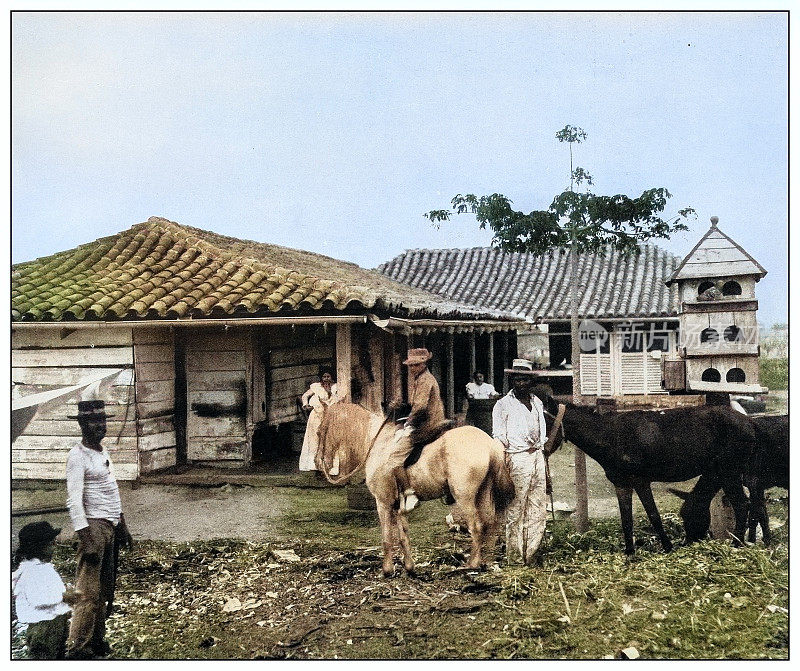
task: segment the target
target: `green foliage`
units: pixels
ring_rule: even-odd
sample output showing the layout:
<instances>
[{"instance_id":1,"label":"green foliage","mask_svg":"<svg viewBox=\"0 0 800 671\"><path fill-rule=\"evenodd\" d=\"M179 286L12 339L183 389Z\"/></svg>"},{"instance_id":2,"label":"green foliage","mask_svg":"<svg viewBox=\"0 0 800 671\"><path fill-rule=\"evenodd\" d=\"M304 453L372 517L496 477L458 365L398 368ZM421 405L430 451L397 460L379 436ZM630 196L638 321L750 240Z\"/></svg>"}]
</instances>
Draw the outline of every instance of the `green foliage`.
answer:
<instances>
[{"instance_id":1,"label":"green foliage","mask_svg":"<svg viewBox=\"0 0 800 671\"><path fill-rule=\"evenodd\" d=\"M451 209L430 210L425 216L437 226L451 218L452 214L474 213L481 229L489 228L493 233L492 244L506 251L543 254L555 249L564 249L574 245L578 253L590 252L602 254L612 248L626 255L639 253L639 243L655 238L667 239L676 232L689 229L682 221L695 214L693 208L684 208L671 218L662 216L671 194L664 188L651 188L634 198L621 194L607 196L595 194L587 189L593 184L592 177L582 168L571 169L571 183L587 186L586 192L575 192L572 187L556 196L547 209L527 213L513 209L511 199L499 193L479 197L473 194L458 194L451 201ZM582 129L568 125L555 136L562 142L578 143L586 139L586 134Z\"/></svg>"},{"instance_id":2,"label":"green foliage","mask_svg":"<svg viewBox=\"0 0 800 671\"><path fill-rule=\"evenodd\" d=\"M781 358L769 359L762 356L759 360L761 384L767 387L771 390L784 390L788 389L788 358Z\"/></svg>"}]
</instances>

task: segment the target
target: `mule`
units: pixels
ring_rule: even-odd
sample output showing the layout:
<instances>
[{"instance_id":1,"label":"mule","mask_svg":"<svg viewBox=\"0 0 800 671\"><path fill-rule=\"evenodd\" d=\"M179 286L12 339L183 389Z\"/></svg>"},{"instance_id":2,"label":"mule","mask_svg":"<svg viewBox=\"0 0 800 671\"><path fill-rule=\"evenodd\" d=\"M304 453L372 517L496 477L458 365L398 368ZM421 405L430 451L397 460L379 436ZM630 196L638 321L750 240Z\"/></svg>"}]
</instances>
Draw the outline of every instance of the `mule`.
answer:
<instances>
[{"instance_id":1,"label":"mule","mask_svg":"<svg viewBox=\"0 0 800 671\"><path fill-rule=\"evenodd\" d=\"M746 417L727 407L690 407L659 411L599 412L593 407L568 404L563 419L565 437L600 464L616 490L625 545L624 553L634 555L632 493L636 492L665 552L670 552L673 546L666 533L652 493L651 482L678 482L705 475L713 476L728 496L735 510L737 535L742 539L747 518L747 500L742 487L742 475L754 450L756 439L755 428ZM551 396L547 400L547 411L554 412L555 400Z\"/></svg>"},{"instance_id":2,"label":"mule","mask_svg":"<svg viewBox=\"0 0 800 671\"><path fill-rule=\"evenodd\" d=\"M788 415L752 417L748 418L755 430L757 445L748 462L743 475L743 484L749 489L748 532L747 541L755 543L757 526L761 526L763 539L766 546L772 542L764 493L766 489L777 486L789 489L789 448ZM705 538L710 524L710 502L722 486L720 482L713 474L706 474L700 478L691 492L684 492L670 487L669 491L684 500L680 512L689 542Z\"/></svg>"},{"instance_id":3,"label":"mule","mask_svg":"<svg viewBox=\"0 0 800 671\"><path fill-rule=\"evenodd\" d=\"M449 497L455 500L466 519L472 545L467 567L480 568L484 558L493 552L499 522L503 513L514 497L514 486L504 460L504 453L501 444L476 427L462 426L448 430L422 450L418 460L407 469L411 485L421 501ZM394 541L396 535L401 551L405 570L412 574L414 567L406 515L398 510L399 492L392 470L403 462L405 444L396 441L394 426L389 420L353 404L339 403L326 408L319 431L318 469L327 474L337 453L340 458L341 477L325 476L333 482L344 482L363 468L367 486L375 499L381 529L383 555L382 572L387 577L394 573ZM399 441L408 441L409 437L401 437Z\"/></svg>"}]
</instances>

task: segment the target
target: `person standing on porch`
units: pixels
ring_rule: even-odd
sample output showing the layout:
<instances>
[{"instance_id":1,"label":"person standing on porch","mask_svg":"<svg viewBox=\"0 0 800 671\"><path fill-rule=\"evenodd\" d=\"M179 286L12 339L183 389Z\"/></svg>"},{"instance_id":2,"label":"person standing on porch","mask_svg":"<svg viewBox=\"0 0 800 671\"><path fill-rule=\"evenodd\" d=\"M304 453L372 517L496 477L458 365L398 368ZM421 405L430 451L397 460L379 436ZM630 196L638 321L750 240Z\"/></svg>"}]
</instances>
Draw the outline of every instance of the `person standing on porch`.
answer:
<instances>
[{"instance_id":1,"label":"person standing on porch","mask_svg":"<svg viewBox=\"0 0 800 671\"><path fill-rule=\"evenodd\" d=\"M309 413L299 463L299 471L316 471L315 458L319 446L318 433L325 407L339 401L338 388L331 369L325 367L320 369L319 381L311 383L310 387L302 396L302 406ZM330 475L337 475L339 460L337 455L334 460Z\"/></svg>"},{"instance_id":2,"label":"person standing on porch","mask_svg":"<svg viewBox=\"0 0 800 671\"><path fill-rule=\"evenodd\" d=\"M493 437L501 442L505 450L506 459L516 491L516 496L506 512L506 536L507 556L510 560L519 556L524 564L531 564L544 536L547 515L546 472L544 449L547 433L542 402L531 391L531 382L534 376L532 363L523 359L514 359L511 369L505 371L510 377L511 390L495 404L493 411Z\"/></svg>"},{"instance_id":3,"label":"person standing on porch","mask_svg":"<svg viewBox=\"0 0 800 671\"><path fill-rule=\"evenodd\" d=\"M398 432L398 438L410 436L413 431L422 433L428 429L436 427L445 422L445 413L438 383L427 367L427 363L433 356L426 348L408 349L407 359L402 363L408 367L409 375L409 400L411 410L402 430ZM394 469L400 495L400 511L410 512L419 502L415 492L411 487L404 463ZM403 461L411 453L412 441L408 441L409 448L403 457Z\"/></svg>"},{"instance_id":4,"label":"person standing on porch","mask_svg":"<svg viewBox=\"0 0 800 671\"><path fill-rule=\"evenodd\" d=\"M69 451L66 465L67 505L73 526L79 538L75 587L76 597L67 643L66 658L71 659L88 659L111 655L111 649L105 638L105 619L111 612L116 579L119 547L132 548L132 540L124 519L119 491L109 454L101 444L107 430L105 405L103 400L78 401L78 415L68 417L77 420L82 432L82 440Z\"/></svg>"},{"instance_id":5,"label":"person standing on porch","mask_svg":"<svg viewBox=\"0 0 800 671\"><path fill-rule=\"evenodd\" d=\"M499 395L492 384L485 382L484 374L480 371L475 371L473 375L473 381L466 384L466 394L469 399L487 399L495 397Z\"/></svg>"}]
</instances>

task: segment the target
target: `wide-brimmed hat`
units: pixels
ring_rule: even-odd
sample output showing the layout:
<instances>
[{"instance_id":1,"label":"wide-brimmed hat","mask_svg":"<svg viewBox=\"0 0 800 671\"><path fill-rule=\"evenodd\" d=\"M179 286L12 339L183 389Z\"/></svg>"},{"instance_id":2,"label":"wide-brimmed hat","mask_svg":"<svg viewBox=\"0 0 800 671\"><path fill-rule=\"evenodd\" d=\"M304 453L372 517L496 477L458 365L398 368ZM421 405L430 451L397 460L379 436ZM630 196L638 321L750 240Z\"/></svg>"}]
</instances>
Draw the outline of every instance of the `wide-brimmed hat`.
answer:
<instances>
[{"instance_id":1,"label":"wide-brimmed hat","mask_svg":"<svg viewBox=\"0 0 800 671\"><path fill-rule=\"evenodd\" d=\"M105 413L105 402L102 400L92 400L88 401L78 401L78 415L67 415L68 419L79 419L102 418L107 418L114 417L115 415Z\"/></svg>"},{"instance_id":2,"label":"wide-brimmed hat","mask_svg":"<svg viewBox=\"0 0 800 671\"><path fill-rule=\"evenodd\" d=\"M19 541L19 548L22 550L28 550L41 547L53 541L60 533L61 529L52 527L48 521L39 521L25 526L20 530L18 535Z\"/></svg>"},{"instance_id":3,"label":"wide-brimmed hat","mask_svg":"<svg viewBox=\"0 0 800 671\"><path fill-rule=\"evenodd\" d=\"M425 348L418 348L414 349L408 349L407 358L403 363L405 365L421 363L425 363L432 358L432 354Z\"/></svg>"},{"instance_id":4,"label":"wide-brimmed hat","mask_svg":"<svg viewBox=\"0 0 800 671\"><path fill-rule=\"evenodd\" d=\"M538 374L533 369L533 364L531 361L524 359L513 359L512 366L510 369L504 369L504 372L510 376L519 375L525 375L534 376Z\"/></svg>"}]
</instances>

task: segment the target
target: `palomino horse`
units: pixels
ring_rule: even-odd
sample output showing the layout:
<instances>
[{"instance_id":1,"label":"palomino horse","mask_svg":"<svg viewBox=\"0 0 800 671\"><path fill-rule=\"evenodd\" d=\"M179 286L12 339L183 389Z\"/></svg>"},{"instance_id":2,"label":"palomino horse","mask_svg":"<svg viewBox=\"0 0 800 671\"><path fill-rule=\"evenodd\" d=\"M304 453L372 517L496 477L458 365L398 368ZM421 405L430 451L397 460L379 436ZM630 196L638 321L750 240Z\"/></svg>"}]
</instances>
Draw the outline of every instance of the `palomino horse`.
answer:
<instances>
[{"instance_id":1,"label":"palomino horse","mask_svg":"<svg viewBox=\"0 0 800 671\"><path fill-rule=\"evenodd\" d=\"M471 569L480 567L484 553L492 552L501 515L514 498L514 486L505 463L502 445L484 432L472 426L461 426L447 431L423 449L417 462L407 468L410 482L420 500L430 500L452 495L466 519L473 543L468 565ZM319 430L318 468L328 475L335 454L339 454L341 475L336 478L325 475L333 482L344 482L363 467L367 486L375 499L381 528L384 558L382 568L384 576L394 573L393 536L397 535L406 571L413 572L414 564L408 534L408 523L405 515L398 510L398 491L393 469L403 463L404 454L403 445L395 441L394 427L391 422L354 404L338 403L326 408Z\"/></svg>"}]
</instances>

